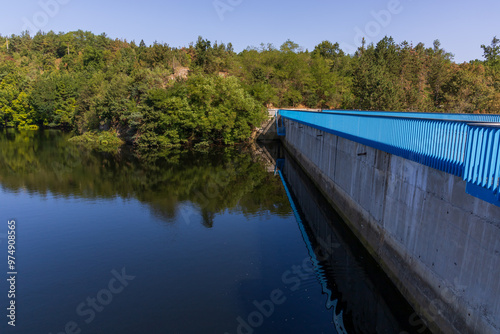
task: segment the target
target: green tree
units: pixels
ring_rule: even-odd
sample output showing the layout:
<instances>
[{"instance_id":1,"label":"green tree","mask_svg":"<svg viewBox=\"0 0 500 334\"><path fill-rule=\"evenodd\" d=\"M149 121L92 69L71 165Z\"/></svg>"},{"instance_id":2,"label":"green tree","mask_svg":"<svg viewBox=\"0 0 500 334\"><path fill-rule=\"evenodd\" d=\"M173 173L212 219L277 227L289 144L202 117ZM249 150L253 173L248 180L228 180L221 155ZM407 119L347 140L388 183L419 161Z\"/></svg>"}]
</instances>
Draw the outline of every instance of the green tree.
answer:
<instances>
[{"instance_id":1,"label":"green tree","mask_svg":"<svg viewBox=\"0 0 500 334\"><path fill-rule=\"evenodd\" d=\"M337 43L332 44L330 41L323 41L315 47L312 53L313 56L321 56L321 57L333 60L339 57L343 57L345 55L344 53L340 48L339 44Z\"/></svg>"},{"instance_id":2,"label":"green tree","mask_svg":"<svg viewBox=\"0 0 500 334\"><path fill-rule=\"evenodd\" d=\"M492 40L491 45L487 46L483 45L481 45L481 47L484 51L483 56L486 60L486 64L492 66L499 66L500 64L500 39L499 39L495 36Z\"/></svg>"},{"instance_id":3,"label":"green tree","mask_svg":"<svg viewBox=\"0 0 500 334\"><path fill-rule=\"evenodd\" d=\"M202 68L207 65L207 64L209 60L209 51L211 48L211 42L208 40L204 39L200 36L199 36L194 48L196 57L195 62L196 65Z\"/></svg>"},{"instance_id":4,"label":"green tree","mask_svg":"<svg viewBox=\"0 0 500 334\"><path fill-rule=\"evenodd\" d=\"M29 125L33 123L33 110L29 103L29 97L26 92L21 92L18 96L12 103L13 117L13 121L15 126L24 126Z\"/></svg>"},{"instance_id":5,"label":"green tree","mask_svg":"<svg viewBox=\"0 0 500 334\"><path fill-rule=\"evenodd\" d=\"M495 101L498 97L492 84L491 78L485 75L486 71L485 67L481 64L469 64L465 63L459 65L455 64L452 66L450 78L443 88L445 96L445 107L448 112L468 113L481 112L498 112L498 109L493 108L499 103Z\"/></svg>"},{"instance_id":6,"label":"green tree","mask_svg":"<svg viewBox=\"0 0 500 334\"><path fill-rule=\"evenodd\" d=\"M302 51L302 48L296 43L288 39L286 42L281 45L280 50L280 51L285 52L291 52L296 53Z\"/></svg>"}]
</instances>

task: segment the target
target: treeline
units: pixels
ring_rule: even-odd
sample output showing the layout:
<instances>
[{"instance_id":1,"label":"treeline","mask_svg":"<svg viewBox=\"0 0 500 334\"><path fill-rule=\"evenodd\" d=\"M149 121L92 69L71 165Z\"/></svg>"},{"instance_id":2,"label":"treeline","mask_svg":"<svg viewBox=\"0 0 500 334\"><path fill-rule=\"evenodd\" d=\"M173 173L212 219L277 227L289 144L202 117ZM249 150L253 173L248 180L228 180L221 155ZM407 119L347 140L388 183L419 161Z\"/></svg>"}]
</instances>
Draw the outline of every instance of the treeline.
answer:
<instances>
[{"instance_id":1,"label":"treeline","mask_svg":"<svg viewBox=\"0 0 500 334\"><path fill-rule=\"evenodd\" d=\"M212 42L202 38L186 47L174 48L159 42L147 47L143 41L138 44L81 31L66 33L39 33L32 37L27 33L0 38L0 126L24 127L30 125L73 129L80 133L93 130L113 128L126 140L144 148L188 145L231 144L247 140L256 126L265 119L265 106L442 112L498 112L500 108L500 41L495 37L489 46L481 45L486 60L459 64L454 63L451 55L441 48L437 40L430 49L421 44L414 46L405 42L398 44L388 36L376 44L362 45L354 55L345 54L336 43L324 41L308 52L288 39L279 49L269 44L235 53L231 44Z\"/></svg>"}]
</instances>

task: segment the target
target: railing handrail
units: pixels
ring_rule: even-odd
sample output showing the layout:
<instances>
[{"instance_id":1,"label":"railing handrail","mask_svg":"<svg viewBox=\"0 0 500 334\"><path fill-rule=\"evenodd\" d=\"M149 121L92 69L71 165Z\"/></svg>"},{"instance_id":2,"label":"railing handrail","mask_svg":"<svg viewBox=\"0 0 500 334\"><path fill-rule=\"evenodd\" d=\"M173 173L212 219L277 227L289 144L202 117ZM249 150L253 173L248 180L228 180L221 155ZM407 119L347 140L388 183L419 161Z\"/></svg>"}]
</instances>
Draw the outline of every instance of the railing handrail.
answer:
<instances>
[{"instance_id":1,"label":"railing handrail","mask_svg":"<svg viewBox=\"0 0 500 334\"><path fill-rule=\"evenodd\" d=\"M489 122L484 119L492 119L492 122L500 122L500 114L479 114L457 113L449 113L415 112L389 111L378 111L356 110L323 110L319 112L326 113L356 115L360 116L364 115L369 116L378 116L397 117L442 120L470 121ZM313 113L318 111L309 111Z\"/></svg>"},{"instance_id":2,"label":"railing handrail","mask_svg":"<svg viewBox=\"0 0 500 334\"><path fill-rule=\"evenodd\" d=\"M470 126L482 127L499 128L500 128L500 123L496 123L492 122L493 123L483 122L484 123L476 122L472 122L467 124Z\"/></svg>"},{"instance_id":3,"label":"railing handrail","mask_svg":"<svg viewBox=\"0 0 500 334\"><path fill-rule=\"evenodd\" d=\"M500 123L500 114L478 114L477 117L484 116L491 116L493 117L498 116L498 121L494 120L495 121L488 122L484 120L456 119L439 118L410 116L388 115L372 115L360 113L361 114L356 114L358 111L348 112L347 111L339 112L326 110L324 111L307 111L303 110L283 109L278 109L277 112L284 111L298 112L316 114L331 114L340 115L361 117L382 118L389 118L406 119L413 120L415 119L432 121L455 122L468 124L479 123ZM451 115L470 115L471 118L475 114L448 114ZM420 113L423 115L430 115L434 114L441 115L437 113ZM407 112L384 112L387 113L394 113L407 114ZM360 111L361 112L372 112L370 111Z\"/></svg>"}]
</instances>

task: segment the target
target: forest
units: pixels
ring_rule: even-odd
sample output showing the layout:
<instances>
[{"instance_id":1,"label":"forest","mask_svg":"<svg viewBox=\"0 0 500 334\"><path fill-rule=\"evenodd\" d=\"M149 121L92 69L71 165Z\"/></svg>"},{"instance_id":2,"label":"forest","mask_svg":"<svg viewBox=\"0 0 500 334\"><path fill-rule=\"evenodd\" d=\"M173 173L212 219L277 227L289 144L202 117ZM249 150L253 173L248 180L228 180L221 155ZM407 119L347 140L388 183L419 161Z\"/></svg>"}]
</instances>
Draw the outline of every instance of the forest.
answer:
<instances>
[{"instance_id":1,"label":"forest","mask_svg":"<svg viewBox=\"0 0 500 334\"><path fill-rule=\"evenodd\" d=\"M494 37L491 42L481 45L485 59L458 64L453 61L453 55L442 48L437 39L430 48L421 43L414 45L404 41L399 43L386 36L376 44L362 45L352 56L341 50L338 43L323 41L310 51L289 40L277 47L271 44L262 44L236 53L230 43L213 42L200 37L185 47L177 48L156 42L151 45L126 41L79 30L66 33L40 32L33 36L27 33L0 37L0 127L35 128L62 128L79 134L110 130L125 141L141 149L220 144L227 145L248 141L253 131L267 116L266 107L302 107L328 109L395 110L402 111L476 113L498 113L500 109L500 40Z\"/></svg>"}]
</instances>

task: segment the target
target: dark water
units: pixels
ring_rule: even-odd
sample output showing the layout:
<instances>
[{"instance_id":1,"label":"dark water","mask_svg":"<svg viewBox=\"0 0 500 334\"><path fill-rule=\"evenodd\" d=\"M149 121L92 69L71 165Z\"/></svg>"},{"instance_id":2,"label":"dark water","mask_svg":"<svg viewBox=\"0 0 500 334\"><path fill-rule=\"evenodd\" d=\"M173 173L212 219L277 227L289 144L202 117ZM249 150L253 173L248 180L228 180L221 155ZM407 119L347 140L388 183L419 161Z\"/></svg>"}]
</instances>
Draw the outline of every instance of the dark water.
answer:
<instances>
[{"instance_id":1,"label":"dark water","mask_svg":"<svg viewBox=\"0 0 500 334\"><path fill-rule=\"evenodd\" d=\"M89 151L69 144L66 135L56 131L24 132L0 132L0 258L3 277L7 277L7 221L14 218L16 223L16 327L7 325L8 285L4 278L0 284L0 333L268 333L421 333L421 322L331 210L289 158L284 161L282 172L298 210L298 217L293 211L279 176L251 150L213 150L207 153L173 152L164 156L102 153ZM275 157L284 158L280 148L273 147Z\"/></svg>"}]
</instances>

